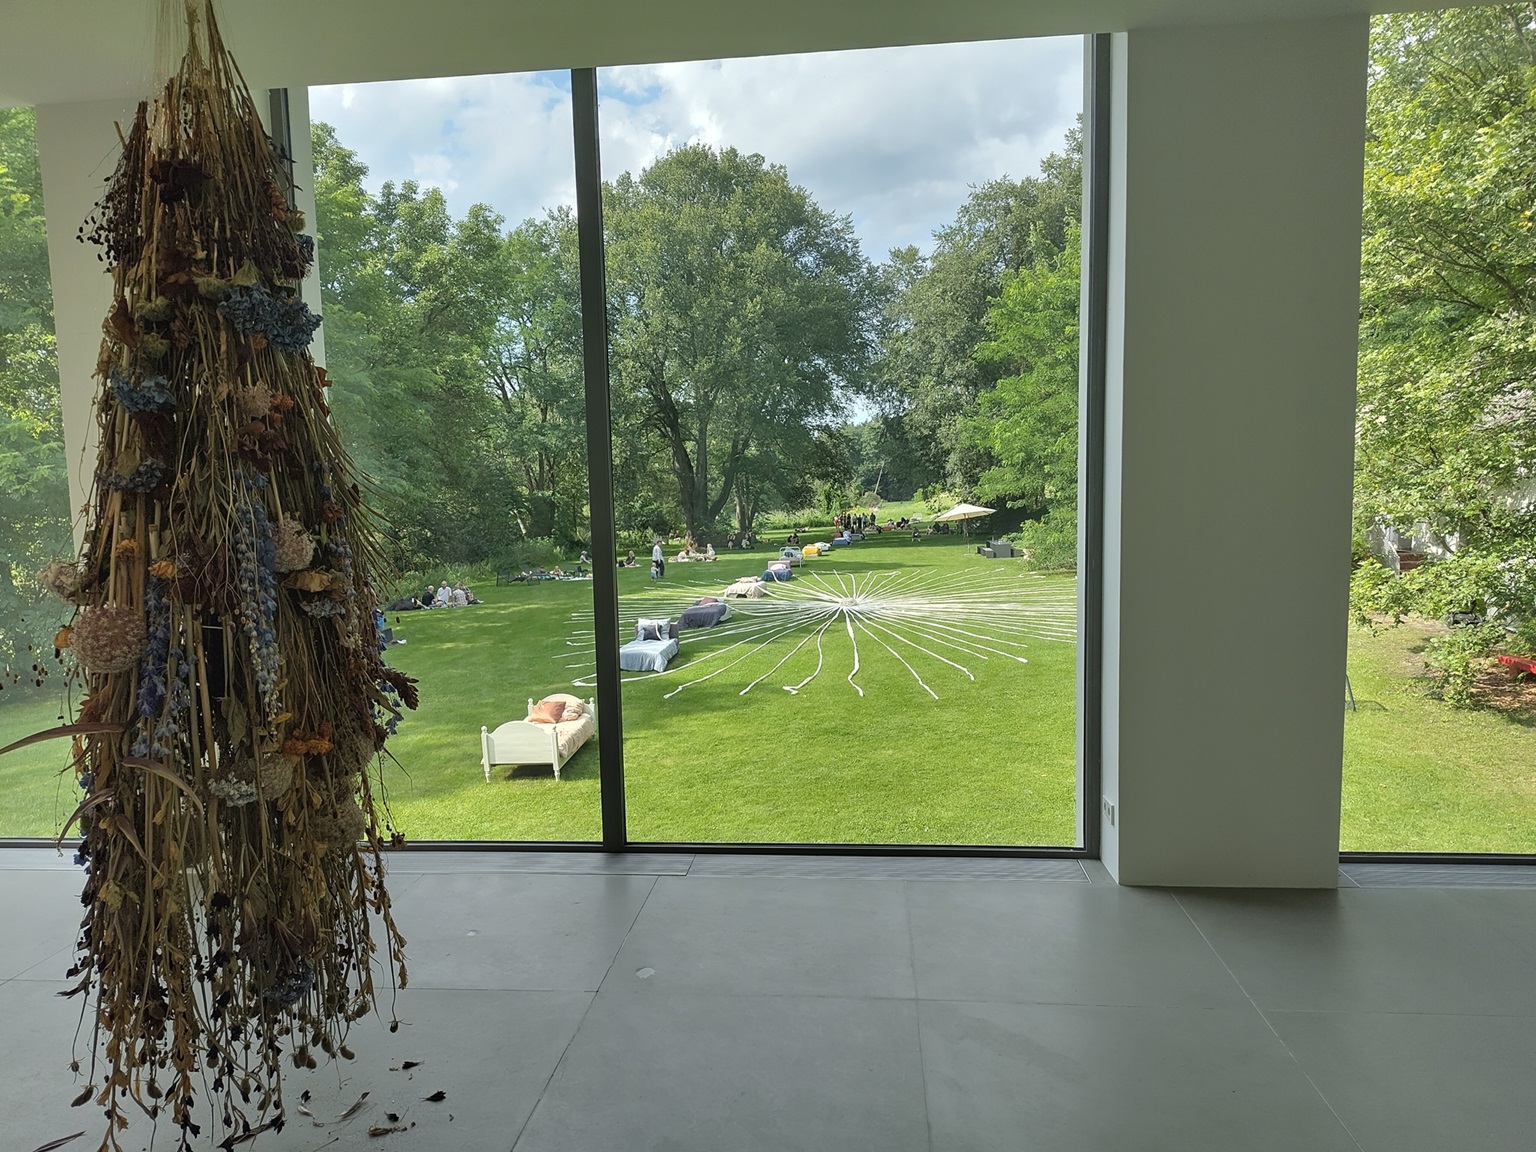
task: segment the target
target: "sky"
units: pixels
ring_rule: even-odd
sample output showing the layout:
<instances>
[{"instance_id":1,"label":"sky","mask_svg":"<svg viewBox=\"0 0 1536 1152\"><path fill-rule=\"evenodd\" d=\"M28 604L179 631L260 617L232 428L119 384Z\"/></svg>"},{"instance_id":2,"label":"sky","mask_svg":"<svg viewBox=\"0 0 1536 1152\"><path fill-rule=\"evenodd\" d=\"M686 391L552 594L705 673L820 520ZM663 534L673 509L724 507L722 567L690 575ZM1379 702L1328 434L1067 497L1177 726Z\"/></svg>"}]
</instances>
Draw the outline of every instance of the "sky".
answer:
<instances>
[{"instance_id":1,"label":"sky","mask_svg":"<svg viewBox=\"0 0 1536 1152\"><path fill-rule=\"evenodd\" d=\"M599 110L604 178L636 171L673 148L693 143L738 147L780 165L827 210L851 216L867 257L882 261L890 248L912 244L929 251L932 232L950 221L971 187L994 177L1035 175L1044 156L1059 149L1082 107L1082 39L1070 37L608 68L599 70ZM574 199L569 81L564 71L317 87L310 90L311 119L329 123L369 169L368 187L412 179L441 189L455 217L477 202L491 205L511 224Z\"/></svg>"}]
</instances>

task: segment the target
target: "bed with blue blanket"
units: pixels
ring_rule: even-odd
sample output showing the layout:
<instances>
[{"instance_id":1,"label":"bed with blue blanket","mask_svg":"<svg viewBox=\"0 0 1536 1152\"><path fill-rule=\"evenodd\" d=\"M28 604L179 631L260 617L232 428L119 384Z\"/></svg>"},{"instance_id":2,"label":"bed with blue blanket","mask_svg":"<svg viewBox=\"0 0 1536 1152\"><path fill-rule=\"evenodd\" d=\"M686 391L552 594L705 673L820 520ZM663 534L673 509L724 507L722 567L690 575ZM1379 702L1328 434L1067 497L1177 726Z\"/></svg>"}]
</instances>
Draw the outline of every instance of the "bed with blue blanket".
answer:
<instances>
[{"instance_id":1,"label":"bed with blue blanket","mask_svg":"<svg viewBox=\"0 0 1536 1152\"><path fill-rule=\"evenodd\" d=\"M668 638L660 640L635 640L622 645L619 651L619 662L622 670L636 672L664 672L671 658L679 652L679 641Z\"/></svg>"},{"instance_id":2,"label":"bed with blue blanket","mask_svg":"<svg viewBox=\"0 0 1536 1152\"><path fill-rule=\"evenodd\" d=\"M706 596L683 610L676 621L678 630L712 628L730 616L730 606L718 599Z\"/></svg>"},{"instance_id":3,"label":"bed with blue blanket","mask_svg":"<svg viewBox=\"0 0 1536 1152\"><path fill-rule=\"evenodd\" d=\"M671 658L679 652L679 646L675 626L667 619L649 619L643 618L637 621L635 639L621 646L618 654L621 670L637 672L664 672Z\"/></svg>"}]
</instances>

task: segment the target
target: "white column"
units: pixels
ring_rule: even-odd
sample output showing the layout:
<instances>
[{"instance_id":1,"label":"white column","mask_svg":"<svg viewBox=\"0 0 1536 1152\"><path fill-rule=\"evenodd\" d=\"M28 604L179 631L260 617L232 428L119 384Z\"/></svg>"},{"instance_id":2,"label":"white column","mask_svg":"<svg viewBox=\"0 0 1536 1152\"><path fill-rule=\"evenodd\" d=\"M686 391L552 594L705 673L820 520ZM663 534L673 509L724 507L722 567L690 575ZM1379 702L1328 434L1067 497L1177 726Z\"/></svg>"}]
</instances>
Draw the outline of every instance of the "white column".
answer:
<instances>
[{"instance_id":1,"label":"white column","mask_svg":"<svg viewBox=\"0 0 1536 1152\"><path fill-rule=\"evenodd\" d=\"M89 496L97 449L97 430L93 408L97 385L93 378L102 338L102 325L112 302L111 281L97 247L79 242L78 233L116 167L121 148L115 124L121 124L126 135L137 109L133 102L108 101L87 103L40 105L37 110L37 132L44 199L61 392L61 405L71 508L75 518L76 544L80 542L85 520L79 515Z\"/></svg>"},{"instance_id":2,"label":"white column","mask_svg":"<svg viewBox=\"0 0 1536 1152\"><path fill-rule=\"evenodd\" d=\"M89 497L97 449L94 401L98 384L93 378L102 338L102 325L112 302L111 279L96 247L78 242L78 230L103 192L121 154L116 124L127 134L137 107L133 102L105 102L41 105L37 110L39 152L43 186L61 389L61 403L71 505L77 545L85 526L81 511ZM289 90L298 207L306 216L306 230L314 235L316 227L312 153L307 89L301 86ZM318 264L303 285L303 295L315 311L321 311ZM317 333L311 349L317 363L324 364L324 328ZM259 111L267 113L267 90L252 90Z\"/></svg>"},{"instance_id":3,"label":"white column","mask_svg":"<svg viewBox=\"0 0 1536 1152\"><path fill-rule=\"evenodd\" d=\"M1115 37L1109 356L1106 412L1105 797L1116 805L1115 823L1102 822L1105 863L1123 884L1333 887L1337 879L1368 21L1362 16L1300 22L1137 31Z\"/></svg>"},{"instance_id":4,"label":"white column","mask_svg":"<svg viewBox=\"0 0 1536 1152\"><path fill-rule=\"evenodd\" d=\"M296 207L305 215L307 233L317 239L316 260L302 286L301 293L311 310L323 316L319 270L318 225L315 200L314 171L308 87L298 85L289 87L288 94L294 170ZM314 362L321 367L325 364L325 328L323 323L316 331L310 350Z\"/></svg>"}]
</instances>

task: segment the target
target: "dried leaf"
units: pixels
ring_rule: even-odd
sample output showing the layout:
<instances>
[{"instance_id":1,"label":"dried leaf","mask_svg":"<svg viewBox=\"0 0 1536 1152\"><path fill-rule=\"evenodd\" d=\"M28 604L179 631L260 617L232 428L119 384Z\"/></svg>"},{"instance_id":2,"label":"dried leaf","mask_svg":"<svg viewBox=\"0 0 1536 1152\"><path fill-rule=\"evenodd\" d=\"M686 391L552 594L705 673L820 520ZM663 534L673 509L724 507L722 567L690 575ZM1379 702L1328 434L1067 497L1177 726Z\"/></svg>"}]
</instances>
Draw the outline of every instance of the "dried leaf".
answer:
<instances>
[{"instance_id":1,"label":"dried leaf","mask_svg":"<svg viewBox=\"0 0 1536 1152\"><path fill-rule=\"evenodd\" d=\"M327 571L306 570L296 572L284 579L283 583L285 587L302 591L313 592L319 592L330 588L333 581L334 573Z\"/></svg>"},{"instance_id":2,"label":"dried leaf","mask_svg":"<svg viewBox=\"0 0 1536 1152\"><path fill-rule=\"evenodd\" d=\"M394 1133L403 1132L407 1130L404 1126L393 1125L391 1126L371 1126L368 1130L369 1137L379 1137Z\"/></svg>"},{"instance_id":3,"label":"dried leaf","mask_svg":"<svg viewBox=\"0 0 1536 1152\"><path fill-rule=\"evenodd\" d=\"M401 1069L407 1071L420 1066L423 1061L415 1060L407 1060L402 1062Z\"/></svg>"},{"instance_id":4,"label":"dried leaf","mask_svg":"<svg viewBox=\"0 0 1536 1152\"><path fill-rule=\"evenodd\" d=\"M92 734L117 734L125 730L125 726L121 724L101 722L70 724L32 734L8 745L0 749L0 756L32 744L59 737Z\"/></svg>"},{"instance_id":5,"label":"dried leaf","mask_svg":"<svg viewBox=\"0 0 1536 1152\"><path fill-rule=\"evenodd\" d=\"M94 1086L86 1086L71 1102L71 1107L80 1107L85 1105L91 1098L94 1092Z\"/></svg>"},{"instance_id":6,"label":"dried leaf","mask_svg":"<svg viewBox=\"0 0 1536 1152\"><path fill-rule=\"evenodd\" d=\"M441 1102L446 1099L446 1091L439 1090L424 1098L425 1102Z\"/></svg>"},{"instance_id":7,"label":"dried leaf","mask_svg":"<svg viewBox=\"0 0 1536 1152\"><path fill-rule=\"evenodd\" d=\"M386 1118L389 1123L397 1123L400 1118L399 1114L392 1112L386 1112Z\"/></svg>"},{"instance_id":8,"label":"dried leaf","mask_svg":"<svg viewBox=\"0 0 1536 1152\"><path fill-rule=\"evenodd\" d=\"M352 1106L349 1107L340 1117L338 1122L345 1121L349 1119L357 1113L363 1106L369 1095L369 1092L365 1091Z\"/></svg>"},{"instance_id":9,"label":"dried leaf","mask_svg":"<svg viewBox=\"0 0 1536 1152\"><path fill-rule=\"evenodd\" d=\"M33 1150L33 1152L51 1152L66 1145L84 1135L83 1131L51 1141L40 1146Z\"/></svg>"}]
</instances>

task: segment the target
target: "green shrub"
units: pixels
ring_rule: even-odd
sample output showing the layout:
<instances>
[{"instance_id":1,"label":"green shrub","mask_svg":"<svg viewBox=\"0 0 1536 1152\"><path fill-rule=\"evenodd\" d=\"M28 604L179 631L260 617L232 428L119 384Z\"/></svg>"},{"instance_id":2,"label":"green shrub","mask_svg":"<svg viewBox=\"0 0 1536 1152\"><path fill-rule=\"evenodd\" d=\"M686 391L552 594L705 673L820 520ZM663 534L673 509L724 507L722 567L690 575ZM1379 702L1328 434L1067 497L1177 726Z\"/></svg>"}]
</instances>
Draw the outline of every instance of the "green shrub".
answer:
<instances>
[{"instance_id":1,"label":"green shrub","mask_svg":"<svg viewBox=\"0 0 1536 1152\"><path fill-rule=\"evenodd\" d=\"M1049 513L1043 519L1025 522L1018 532L1007 537L1025 552L1031 567L1039 571L1075 571L1077 566L1077 528L1075 518Z\"/></svg>"}]
</instances>

